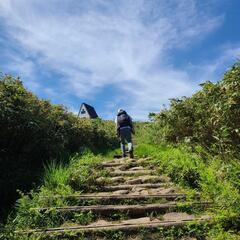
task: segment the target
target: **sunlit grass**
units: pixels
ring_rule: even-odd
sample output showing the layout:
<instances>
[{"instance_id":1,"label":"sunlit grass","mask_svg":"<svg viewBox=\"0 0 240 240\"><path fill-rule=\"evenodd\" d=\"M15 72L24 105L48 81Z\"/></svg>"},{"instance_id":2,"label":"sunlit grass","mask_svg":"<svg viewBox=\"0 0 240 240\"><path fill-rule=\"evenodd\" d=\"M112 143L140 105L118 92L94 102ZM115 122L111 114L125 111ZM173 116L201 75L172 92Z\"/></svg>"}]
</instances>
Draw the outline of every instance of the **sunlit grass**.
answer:
<instances>
[{"instance_id":1,"label":"sunlit grass","mask_svg":"<svg viewBox=\"0 0 240 240\"><path fill-rule=\"evenodd\" d=\"M45 173L43 178L43 182L44 186L50 189L54 189L61 185L63 186L68 184L68 182L71 171L69 167L69 166L64 165L62 162L58 163L56 161L52 161L45 165L44 167L44 171Z\"/></svg>"}]
</instances>

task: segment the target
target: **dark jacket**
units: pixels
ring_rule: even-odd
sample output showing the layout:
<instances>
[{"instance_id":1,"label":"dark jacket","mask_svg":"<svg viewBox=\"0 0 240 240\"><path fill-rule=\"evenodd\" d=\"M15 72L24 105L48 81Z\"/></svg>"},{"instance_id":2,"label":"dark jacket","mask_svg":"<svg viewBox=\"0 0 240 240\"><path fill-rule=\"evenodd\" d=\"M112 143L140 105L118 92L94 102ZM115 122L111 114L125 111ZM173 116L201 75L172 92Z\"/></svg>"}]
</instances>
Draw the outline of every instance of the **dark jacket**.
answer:
<instances>
[{"instance_id":1,"label":"dark jacket","mask_svg":"<svg viewBox=\"0 0 240 240\"><path fill-rule=\"evenodd\" d=\"M116 121L115 119L117 133L119 134L120 126L118 121L118 117L123 114L127 114L126 111L121 111L117 114ZM134 127L132 122L132 118L128 115L129 117L130 122L129 120L129 126L131 129L132 133L134 133Z\"/></svg>"}]
</instances>

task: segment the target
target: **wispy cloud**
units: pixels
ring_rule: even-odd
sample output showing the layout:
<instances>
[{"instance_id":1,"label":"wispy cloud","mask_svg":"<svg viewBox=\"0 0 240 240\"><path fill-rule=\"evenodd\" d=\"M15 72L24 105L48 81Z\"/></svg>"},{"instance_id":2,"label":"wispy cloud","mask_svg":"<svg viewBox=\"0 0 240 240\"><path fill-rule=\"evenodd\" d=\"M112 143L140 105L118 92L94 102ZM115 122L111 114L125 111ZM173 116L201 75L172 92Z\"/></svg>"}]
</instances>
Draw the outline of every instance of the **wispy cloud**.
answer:
<instances>
[{"instance_id":1,"label":"wispy cloud","mask_svg":"<svg viewBox=\"0 0 240 240\"><path fill-rule=\"evenodd\" d=\"M86 98L102 91L104 87L112 85L119 89L119 93L109 98L110 103L106 105L105 115L120 105L126 107L138 119L146 118L149 111L157 111L163 103L166 103L168 98L176 96L187 95L193 92L196 87L196 82L191 82L191 75L187 70L180 70L173 66L169 60L171 52L177 49L183 49L204 38L222 24L224 17L211 15L207 13L206 8L200 8L195 0L170 1L140 0L119 0L115 1L93 0L80 1L68 0L57 1L53 0L46 1L38 0L6 0L0 2L0 20L4 22L11 40L21 45L23 50L34 56L34 64L39 65L46 71L53 71L59 74L59 85L66 95L74 95L80 98ZM19 70L27 71L31 74L32 63L26 61ZM54 97L54 91L46 86L46 91ZM19 65L13 63L12 67L18 69ZM110 91L105 93L111 95Z\"/></svg>"},{"instance_id":2,"label":"wispy cloud","mask_svg":"<svg viewBox=\"0 0 240 240\"><path fill-rule=\"evenodd\" d=\"M224 72L228 70L229 66L230 66L240 58L240 49L239 45L234 44L232 45L227 44L227 45L216 48L218 52L218 53L214 59L207 59L201 62L197 65L189 64L186 69L188 73L192 76L192 80L195 80L195 82L202 82L208 80L213 81L217 81L221 79Z\"/></svg>"}]
</instances>

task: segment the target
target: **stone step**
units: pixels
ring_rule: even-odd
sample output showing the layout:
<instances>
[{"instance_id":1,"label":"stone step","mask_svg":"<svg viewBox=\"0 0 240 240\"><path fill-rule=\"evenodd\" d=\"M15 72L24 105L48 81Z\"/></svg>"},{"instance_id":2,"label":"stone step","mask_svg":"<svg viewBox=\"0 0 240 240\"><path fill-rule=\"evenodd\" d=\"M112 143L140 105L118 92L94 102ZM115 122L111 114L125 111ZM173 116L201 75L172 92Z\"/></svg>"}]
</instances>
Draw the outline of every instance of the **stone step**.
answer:
<instances>
[{"instance_id":1,"label":"stone step","mask_svg":"<svg viewBox=\"0 0 240 240\"><path fill-rule=\"evenodd\" d=\"M102 205L80 206L75 206L59 207L43 208L33 209L40 212L43 212L53 210L59 212L91 212L103 215L111 215L113 211L117 211L126 212L131 216L145 216L146 213L153 212L160 213L164 213L167 211L173 211L174 209L178 209L179 207L183 207L184 205L189 206L197 206L206 207L212 204L209 202L182 202L179 206L179 202L169 202L168 203L162 204L148 204L126 205Z\"/></svg>"},{"instance_id":2,"label":"stone step","mask_svg":"<svg viewBox=\"0 0 240 240\"><path fill-rule=\"evenodd\" d=\"M118 162L111 162L107 163L109 162L105 162L101 164L99 164L103 167L111 167L122 166L123 164L124 163Z\"/></svg>"},{"instance_id":3,"label":"stone step","mask_svg":"<svg viewBox=\"0 0 240 240\"><path fill-rule=\"evenodd\" d=\"M117 171L131 171L146 170L152 170L151 168L142 166L143 165L134 164L128 165L125 164L117 166L106 167L104 168L110 172Z\"/></svg>"},{"instance_id":4,"label":"stone step","mask_svg":"<svg viewBox=\"0 0 240 240\"><path fill-rule=\"evenodd\" d=\"M109 191L126 190L130 190L134 188L140 188L138 187L145 188L157 188L168 187L173 185L173 183L147 183L143 184L123 184L117 185L103 186L102 190L103 188L105 191Z\"/></svg>"},{"instance_id":5,"label":"stone step","mask_svg":"<svg viewBox=\"0 0 240 240\"><path fill-rule=\"evenodd\" d=\"M137 232L141 229L156 229L160 227L164 228L175 227L179 227L184 226L188 224L204 224L209 223L211 219L209 216L195 217L191 215L184 215L181 217L175 218L175 220L171 220L171 217L165 219L167 220L162 220L157 218L153 218L147 217L127 220L115 222L109 222L104 220L100 220L94 223L85 226L81 225L73 226L67 226L54 228L36 229L25 231L17 231L14 233L19 234L29 235L35 233L40 233L42 238L45 234L45 236L49 236L52 234L63 234L68 232L77 233L101 233L111 231L111 232L116 231L131 232Z\"/></svg>"},{"instance_id":6,"label":"stone step","mask_svg":"<svg viewBox=\"0 0 240 240\"><path fill-rule=\"evenodd\" d=\"M109 175L113 177L118 176L124 176L139 175L137 176L144 175L150 175L155 173L154 171L148 170L131 170L133 171L127 170L123 171L119 170L115 170L115 171L109 173Z\"/></svg>"},{"instance_id":7,"label":"stone step","mask_svg":"<svg viewBox=\"0 0 240 240\"><path fill-rule=\"evenodd\" d=\"M170 181L170 178L166 176L150 175L143 175L143 176L128 178L130 179L126 179L125 183L128 184L136 184L153 183L165 183Z\"/></svg>"},{"instance_id":8,"label":"stone step","mask_svg":"<svg viewBox=\"0 0 240 240\"><path fill-rule=\"evenodd\" d=\"M136 166L140 164L146 163L147 161L151 159L152 158L148 158L132 159L127 158L125 159L121 158L121 159L110 161L106 161L101 163L100 165L103 167L111 167L125 165L132 165Z\"/></svg>"},{"instance_id":9,"label":"stone step","mask_svg":"<svg viewBox=\"0 0 240 240\"><path fill-rule=\"evenodd\" d=\"M166 183L170 182L170 178L166 176L151 175L133 176L125 176L121 175L123 176L107 177L109 178L104 177L100 177L97 179L96 180L98 184L102 184L106 185L106 183L108 183L112 185L126 184L129 185L141 184L152 183Z\"/></svg>"},{"instance_id":10,"label":"stone step","mask_svg":"<svg viewBox=\"0 0 240 240\"><path fill-rule=\"evenodd\" d=\"M114 194L106 192L99 192L95 193L88 194L74 195L59 195L51 196L51 198L75 198L79 200L116 200L121 199L119 200L130 199L134 199L138 200L145 199L167 199L171 200L178 199L184 199L186 198L186 194L179 193L161 194L136 194ZM47 196L41 196L44 198L50 198Z\"/></svg>"}]
</instances>

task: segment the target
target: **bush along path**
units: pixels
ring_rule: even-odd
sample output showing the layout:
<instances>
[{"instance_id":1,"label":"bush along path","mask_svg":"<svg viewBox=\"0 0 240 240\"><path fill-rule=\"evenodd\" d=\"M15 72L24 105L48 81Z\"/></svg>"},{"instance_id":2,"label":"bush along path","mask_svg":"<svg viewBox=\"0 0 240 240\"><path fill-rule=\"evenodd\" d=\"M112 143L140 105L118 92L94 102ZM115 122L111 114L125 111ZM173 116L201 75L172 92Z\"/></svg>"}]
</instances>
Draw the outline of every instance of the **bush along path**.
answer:
<instances>
[{"instance_id":1,"label":"bush along path","mask_svg":"<svg viewBox=\"0 0 240 240\"><path fill-rule=\"evenodd\" d=\"M198 195L190 197L172 183L170 178L160 173L151 162L151 158L121 159L123 158L101 162L100 158L92 164L82 162L78 169L76 164L74 168L74 174L69 173L68 179L68 183L76 190L81 188L82 191L69 191L65 185L65 194L46 194L47 191L41 190L41 194L31 196L32 200L26 199L30 197L23 197L20 203L22 210L18 213L18 217L14 220L19 227L15 228L14 235L15 239L117 239L158 239L170 237L166 239L202 239L204 233L207 229L213 223L213 219L205 212L211 206L211 202L201 202ZM59 173L63 177L64 173ZM37 204L33 205L34 200Z\"/></svg>"}]
</instances>

